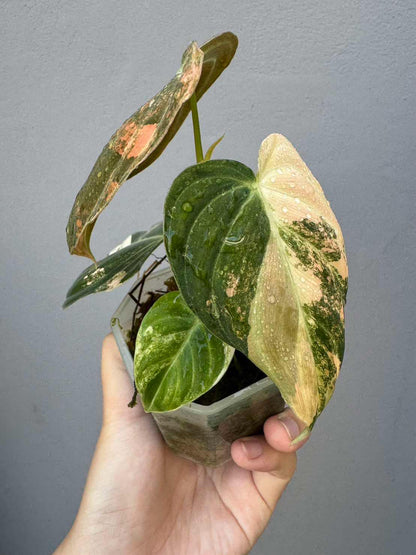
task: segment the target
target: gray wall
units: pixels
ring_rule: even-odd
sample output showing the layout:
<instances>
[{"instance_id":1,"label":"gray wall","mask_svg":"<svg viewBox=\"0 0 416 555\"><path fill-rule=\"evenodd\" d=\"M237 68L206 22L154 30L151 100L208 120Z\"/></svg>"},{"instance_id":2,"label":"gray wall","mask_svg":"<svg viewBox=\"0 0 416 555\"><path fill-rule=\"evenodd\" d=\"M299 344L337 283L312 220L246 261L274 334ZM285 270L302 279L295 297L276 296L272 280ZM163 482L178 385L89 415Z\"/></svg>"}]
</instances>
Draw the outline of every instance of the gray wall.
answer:
<instances>
[{"instance_id":1,"label":"gray wall","mask_svg":"<svg viewBox=\"0 0 416 555\"><path fill-rule=\"evenodd\" d=\"M232 30L241 38L237 58L200 104L205 145L227 132L216 156L239 159L254 169L260 141L271 132L282 132L292 141L325 189L345 234L351 276L347 308L347 350L335 396L317 425L310 443L300 452L298 472L253 554L407 554L415 551L415 423L413 398L416 391L414 346L415 278L414 248L415 170L415 11L413 0L341 0L189 2L177 9L174 2L92 0L85 2L2 0L2 55L0 64L2 188L1 383L1 452L0 554L49 553L68 530L77 508L101 419L99 368L100 343L109 328L109 317L126 290L92 296L63 312L60 307L67 289L86 263L67 254L64 230L73 199L105 142L118 125L177 72L182 51L193 38L201 42L224 30ZM188 121L159 162L123 187L95 227L92 249L101 256L134 230L145 229L160 218L164 197L173 177L193 161L191 125Z\"/></svg>"}]
</instances>

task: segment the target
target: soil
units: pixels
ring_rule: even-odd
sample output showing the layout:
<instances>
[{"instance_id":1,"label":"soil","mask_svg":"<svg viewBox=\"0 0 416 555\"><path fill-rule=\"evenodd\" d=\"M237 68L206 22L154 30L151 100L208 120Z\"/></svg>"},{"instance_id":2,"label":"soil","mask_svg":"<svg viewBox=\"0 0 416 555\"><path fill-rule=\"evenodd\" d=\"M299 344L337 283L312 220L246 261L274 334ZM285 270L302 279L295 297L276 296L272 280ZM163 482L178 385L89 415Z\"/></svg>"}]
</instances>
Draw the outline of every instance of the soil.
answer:
<instances>
[{"instance_id":1,"label":"soil","mask_svg":"<svg viewBox=\"0 0 416 555\"><path fill-rule=\"evenodd\" d=\"M224 375L218 383L207 392L195 400L194 402L201 405L207 406L243 389L267 376L259 369L242 353L236 350L229 367ZM145 315L156 301L160 297L168 292L178 290L173 275L164 282L165 288L147 293L145 299L141 301L141 291L137 299L133 297L137 305L133 318L131 335L128 344L129 349L133 357L136 338L140 326ZM147 276L144 276L143 282Z\"/></svg>"},{"instance_id":2,"label":"soil","mask_svg":"<svg viewBox=\"0 0 416 555\"><path fill-rule=\"evenodd\" d=\"M243 389L267 376L242 353L236 350L233 358L225 374L217 384L207 392L193 402L206 406L209 405Z\"/></svg>"}]
</instances>

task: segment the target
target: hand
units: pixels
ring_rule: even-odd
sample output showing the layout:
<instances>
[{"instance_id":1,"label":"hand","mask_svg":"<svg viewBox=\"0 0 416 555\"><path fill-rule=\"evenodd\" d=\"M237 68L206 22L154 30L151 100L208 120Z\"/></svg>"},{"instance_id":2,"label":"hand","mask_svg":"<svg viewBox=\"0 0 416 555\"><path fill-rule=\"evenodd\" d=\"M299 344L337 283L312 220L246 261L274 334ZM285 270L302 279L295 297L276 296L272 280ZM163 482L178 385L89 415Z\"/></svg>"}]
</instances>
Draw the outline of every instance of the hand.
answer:
<instances>
[{"instance_id":1,"label":"hand","mask_svg":"<svg viewBox=\"0 0 416 555\"><path fill-rule=\"evenodd\" d=\"M307 441L291 446L291 439L297 436L304 426L288 409L278 416L269 417L264 426L264 436L254 436L235 441L232 445L232 459L219 468L207 468L177 456L166 446L150 414L146 414L140 404L132 409L127 406L132 394L132 383L122 361L113 336L109 335L104 339L102 356L103 424L89 472L79 511L71 530L57 550L55 554L98 555L152 555L242 555L249 551L265 528L279 499L294 473L296 465L296 450Z\"/></svg>"}]
</instances>

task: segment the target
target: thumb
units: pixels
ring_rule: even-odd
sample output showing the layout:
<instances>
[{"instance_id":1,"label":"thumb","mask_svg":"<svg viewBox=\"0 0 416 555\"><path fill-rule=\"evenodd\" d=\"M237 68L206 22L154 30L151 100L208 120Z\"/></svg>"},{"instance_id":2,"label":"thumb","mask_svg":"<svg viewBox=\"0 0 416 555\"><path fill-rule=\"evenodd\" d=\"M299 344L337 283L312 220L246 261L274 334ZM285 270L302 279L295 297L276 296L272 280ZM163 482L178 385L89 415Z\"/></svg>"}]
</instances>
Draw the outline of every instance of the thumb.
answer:
<instances>
[{"instance_id":1,"label":"thumb","mask_svg":"<svg viewBox=\"0 0 416 555\"><path fill-rule=\"evenodd\" d=\"M137 399L137 405L131 409L127 404L131 401L134 391L134 386L125 366L122 359L113 334L109 334L105 338L102 345L102 357L101 372L103 396L103 425L118 420L127 421L138 416L144 412L139 399Z\"/></svg>"},{"instance_id":2,"label":"thumb","mask_svg":"<svg viewBox=\"0 0 416 555\"><path fill-rule=\"evenodd\" d=\"M235 463L241 467L252 472L253 479L260 494L269 506L273 508L291 479L296 469L296 451L306 443L307 437L296 443L292 443L302 432L305 428L305 424L299 419L291 409L287 409L279 414L271 417L264 423L264 436L253 436L237 440L232 444L231 453Z\"/></svg>"}]
</instances>

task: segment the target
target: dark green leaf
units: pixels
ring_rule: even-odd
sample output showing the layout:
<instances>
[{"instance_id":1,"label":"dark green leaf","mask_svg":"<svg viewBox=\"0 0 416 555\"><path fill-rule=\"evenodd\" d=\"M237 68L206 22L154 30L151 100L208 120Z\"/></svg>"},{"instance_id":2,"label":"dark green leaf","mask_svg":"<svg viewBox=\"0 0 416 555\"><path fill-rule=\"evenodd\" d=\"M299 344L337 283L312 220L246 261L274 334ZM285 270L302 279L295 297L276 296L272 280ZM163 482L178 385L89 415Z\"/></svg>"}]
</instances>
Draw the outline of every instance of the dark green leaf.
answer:
<instances>
[{"instance_id":1,"label":"dark green leaf","mask_svg":"<svg viewBox=\"0 0 416 555\"><path fill-rule=\"evenodd\" d=\"M234 350L212 334L187 306L179 292L175 291L167 294L158 299L144 318L137 337L135 355L135 380L144 408L148 412L161 412L173 410L192 401L210 389L221 377L229 366Z\"/></svg>"},{"instance_id":2,"label":"dark green leaf","mask_svg":"<svg viewBox=\"0 0 416 555\"><path fill-rule=\"evenodd\" d=\"M211 160L188 168L177 177L170 190L165 203L165 245L173 272L179 280L178 285L188 305L214 334L247 355L247 337L249 332L248 315L251 303L256 291L256 283L270 231L267 218L262 209L262 203L254 189L255 176L249 168L238 162L227 160Z\"/></svg>"},{"instance_id":3,"label":"dark green leaf","mask_svg":"<svg viewBox=\"0 0 416 555\"><path fill-rule=\"evenodd\" d=\"M108 256L97 263L97 265L93 264L80 274L68 291L64 305L64 308L72 304L79 299L93 293L111 290L117 287L129 279L138 272L145 261L148 257L163 241L162 228L162 222L154 226L148 231L142 231L135 233L127 238L123 243L114 249Z\"/></svg>"}]
</instances>

